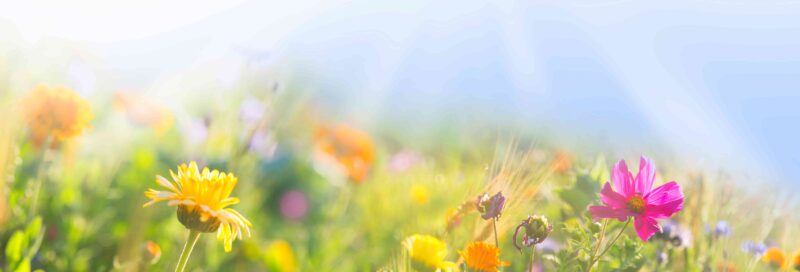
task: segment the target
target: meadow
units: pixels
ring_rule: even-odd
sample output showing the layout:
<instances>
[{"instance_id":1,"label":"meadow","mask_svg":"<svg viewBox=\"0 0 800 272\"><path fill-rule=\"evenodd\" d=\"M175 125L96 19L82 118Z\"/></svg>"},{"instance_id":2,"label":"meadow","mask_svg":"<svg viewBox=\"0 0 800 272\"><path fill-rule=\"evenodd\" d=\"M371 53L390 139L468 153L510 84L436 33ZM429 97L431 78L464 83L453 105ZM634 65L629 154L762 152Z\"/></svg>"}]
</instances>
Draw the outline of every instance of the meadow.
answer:
<instances>
[{"instance_id":1,"label":"meadow","mask_svg":"<svg viewBox=\"0 0 800 272\"><path fill-rule=\"evenodd\" d=\"M387 122L364 122L326 113L314 100L326 99L300 89L296 83L268 81L249 73L226 90L210 90L175 83L162 88L182 89L165 100L158 90L129 91L99 84L105 91L84 95L67 86L56 64L45 73L23 73L4 68L0 130L0 172L5 179L0 189L0 243L3 249L0 265L3 271L534 271L800 271L800 231L795 201L773 197L775 188L744 190L723 170L690 168L658 154L586 151L558 141L558 132L508 129L479 125L441 126L442 130L402 138L394 132L406 129Z\"/></svg>"}]
</instances>

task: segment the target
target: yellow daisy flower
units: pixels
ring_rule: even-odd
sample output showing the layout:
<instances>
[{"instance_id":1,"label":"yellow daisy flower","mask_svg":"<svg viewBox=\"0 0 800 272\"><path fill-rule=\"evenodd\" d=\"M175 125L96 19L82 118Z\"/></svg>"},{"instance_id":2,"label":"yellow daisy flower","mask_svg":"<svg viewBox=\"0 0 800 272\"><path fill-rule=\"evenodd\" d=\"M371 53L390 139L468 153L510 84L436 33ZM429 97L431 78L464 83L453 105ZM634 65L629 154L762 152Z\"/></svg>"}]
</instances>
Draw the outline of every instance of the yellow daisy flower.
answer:
<instances>
[{"instance_id":1,"label":"yellow daisy flower","mask_svg":"<svg viewBox=\"0 0 800 272\"><path fill-rule=\"evenodd\" d=\"M26 123L28 124L33 142L37 145L41 145L50 135L54 145L59 141L63 141L81 134L84 129L89 127L89 123L93 117L90 108L89 103L74 92L68 89L61 87L50 88L42 84L32 91L22 102Z\"/></svg>"},{"instance_id":2,"label":"yellow daisy flower","mask_svg":"<svg viewBox=\"0 0 800 272\"><path fill-rule=\"evenodd\" d=\"M511 264L507 262L501 262L499 259L500 253L500 249L491 244L483 242L472 242L462 251L459 252L464 259L468 267L477 271L492 272L499 271L498 266L507 266Z\"/></svg>"},{"instance_id":3,"label":"yellow daisy flower","mask_svg":"<svg viewBox=\"0 0 800 272\"><path fill-rule=\"evenodd\" d=\"M780 268L784 267L786 259L784 252L780 248L772 247L767 250L762 259L766 263L775 268Z\"/></svg>"},{"instance_id":4,"label":"yellow daisy flower","mask_svg":"<svg viewBox=\"0 0 800 272\"><path fill-rule=\"evenodd\" d=\"M456 271L457 267L454 263L443 261L447 254L447 248L444 242L432 236L416 234L409 237L403 241L403 245L408 252L410 259L411 257L413 267L420 271Z\"/></svg>"},{"instance_id":5,"label":"yellow daisy flower","mask_svg":"<svg viewBox=\"0 0 800 272\"><path fill-rule=\"evenodd\" d=\"M225 207L239 203L239 198L229 197L237 182L235 175L204 168L201 173L193 160L188 166L184 164L179 166L177 175L171 171L172 182L161 176L157 176L156 181L159 185L170 190L162 191L151 189L145 192L146 196L153 200L143 205L146 207L160 201L167 201L168 206L177 206L177 216L180 222L190 230L200 232L217 232L217 238L224 241L224 248L226 252L230 252L234 238L242 239L242 233L246 233L249 237L251 223L235 210Z\"/></svg>"},{"instance_id":6,"label":"yellow daisy flower","mask_svg":"<svg viewBox=\"0 0 800 272\"><path fill-rule=\"evenodd\" d=\"M793 261L792 261L794 269L798 271L800 271L800 250L796 252L793 258Z\"/></svg>"}]
</instances>

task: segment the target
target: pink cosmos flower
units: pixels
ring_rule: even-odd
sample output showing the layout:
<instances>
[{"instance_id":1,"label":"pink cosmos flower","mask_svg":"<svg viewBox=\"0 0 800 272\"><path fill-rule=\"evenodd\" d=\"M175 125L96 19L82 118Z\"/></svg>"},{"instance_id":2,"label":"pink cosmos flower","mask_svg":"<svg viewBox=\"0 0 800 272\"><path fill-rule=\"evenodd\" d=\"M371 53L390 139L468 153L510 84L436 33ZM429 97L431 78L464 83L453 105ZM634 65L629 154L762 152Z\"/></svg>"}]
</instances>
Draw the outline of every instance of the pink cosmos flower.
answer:
<instances>
[{"instance_id":1,"label":"pink cosmos flower","mask_svg":"<svg viewBox=\"0 0 800 272\"><path fill-rule=\"evenodd\" d=\"M641 156L639 170L635 180L624 160L620 160L613 168L612 179L614 186L613 190L610 183L606 182L600 193L600 198L605 206L592 206L588 208L593 218L615 218L623 222L629 217L633 217L635 230L640 239L646 241L654 234L662 229L656 220L669 217L683 208L684 196L679 185L673 180L654 189L652 187L655 180L655 166L648 158Z\"/></svg>"}]
</instances>

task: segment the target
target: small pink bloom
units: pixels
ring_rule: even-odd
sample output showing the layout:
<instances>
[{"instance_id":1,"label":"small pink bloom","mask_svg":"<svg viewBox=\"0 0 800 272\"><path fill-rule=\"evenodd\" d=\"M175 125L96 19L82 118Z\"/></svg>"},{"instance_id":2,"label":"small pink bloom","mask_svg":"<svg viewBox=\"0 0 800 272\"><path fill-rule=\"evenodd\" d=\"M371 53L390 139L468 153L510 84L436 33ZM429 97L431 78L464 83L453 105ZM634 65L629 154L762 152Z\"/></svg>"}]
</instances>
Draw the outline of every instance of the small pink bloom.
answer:
<instances>
[{"instance_id":1,"label":"small pink bloom","mask_svg":"<svg viewBox=\"0 0 800 272\"><path fill-rule=\"evenodd\" d=\"M604 205L588 207L593 218L615 218L623 222L629 217L633 217L636 231L641 240L646 241L661 228L656 220L669 217L683 208L684 196L679 185L673 180L654 189L652 187L655 180L655 165L643 155L640 160L639 172L634 179L624 160L620 160L614 167L612 173L613 189L610 183L606 182L600 193L600 198Z\"/></svg>"}]
</instances>

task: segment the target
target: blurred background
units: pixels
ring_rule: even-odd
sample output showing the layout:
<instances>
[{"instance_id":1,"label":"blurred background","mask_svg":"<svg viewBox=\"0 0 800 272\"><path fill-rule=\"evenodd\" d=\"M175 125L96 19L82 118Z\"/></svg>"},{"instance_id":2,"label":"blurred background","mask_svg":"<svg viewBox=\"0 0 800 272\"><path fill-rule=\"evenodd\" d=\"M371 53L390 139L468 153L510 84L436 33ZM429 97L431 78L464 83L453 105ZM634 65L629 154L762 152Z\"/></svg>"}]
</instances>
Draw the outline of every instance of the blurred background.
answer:
<instances>
[{"instance_id":1,"label":"blurred background","mask_svg":"<svg viewBox=\"0 0 800 272\"><path fill-rule=\"evenodd\" d=\"M681 1L665 3L614 0L615 1L478 1L466 3L459 1L406 1L394 4L369 1L228 1L217 3L197 3L193 1L76 1L30 1L5 5L0 11L3 47L29 70L41 66L54 53L69 61L65 84L85 94L120 89L159 89L157 96L168 101L168 92L183 92L167 87L193 69L212 67L207 84L232 84L241 77L241 63L259 66L279 80L296 82L319 94L317 101L332 112L365 122L390 122L406 129L396 133L427 133L443 119L467 126L490 124L550 131L572 144L587 141L630 150L645 150L659 147L686 164L727 168L731 170L747 169L741 179L749 184L773 180L797 187L800 148L798 122L800 118L800 66L798 4L793 1Z\"/></svg>"}]
</instances>

